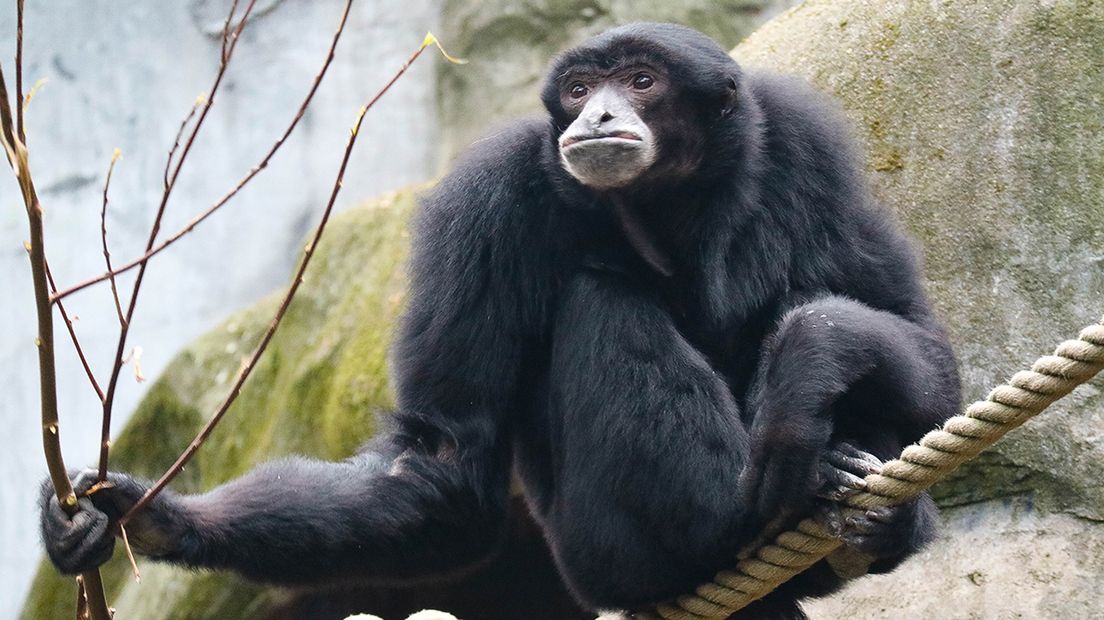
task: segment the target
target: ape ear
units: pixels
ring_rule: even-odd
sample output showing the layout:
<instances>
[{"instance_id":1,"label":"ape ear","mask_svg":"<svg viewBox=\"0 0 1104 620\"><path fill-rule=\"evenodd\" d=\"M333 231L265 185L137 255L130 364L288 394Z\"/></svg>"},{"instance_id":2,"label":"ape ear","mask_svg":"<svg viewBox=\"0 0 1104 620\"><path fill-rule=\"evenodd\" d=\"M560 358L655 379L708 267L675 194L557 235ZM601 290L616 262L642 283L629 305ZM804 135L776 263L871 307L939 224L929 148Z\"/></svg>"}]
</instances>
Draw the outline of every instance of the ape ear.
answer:
<instances>
[{"instance_id":1,"label":"ape ear","mask_svg":"<svg viewBox=\"0 0 1104 620\"><path fill-rule=\"evenodd\" d=\"M724 103L721 112L722 119L734 110L737 104L737 97L738 85L735 77L729 76L726 82L726 89Z\"/></svg>"}]
</instances>

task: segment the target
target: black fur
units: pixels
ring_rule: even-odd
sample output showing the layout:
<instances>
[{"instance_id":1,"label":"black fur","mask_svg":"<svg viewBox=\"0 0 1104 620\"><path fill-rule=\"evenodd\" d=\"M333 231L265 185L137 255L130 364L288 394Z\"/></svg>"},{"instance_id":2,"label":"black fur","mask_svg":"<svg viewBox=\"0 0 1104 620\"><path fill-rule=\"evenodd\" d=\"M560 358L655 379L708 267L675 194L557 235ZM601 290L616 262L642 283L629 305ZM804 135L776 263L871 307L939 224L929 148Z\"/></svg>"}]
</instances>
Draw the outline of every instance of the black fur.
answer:
<instances>
[{"instance_id":1,"label":"black fur","mask_svg":"<svg viewBox=\"0 0 1104 620\"><path fill-rule=\"evenodd\" d=\"M720 47L696 31L672 25L639 24L611 30L556 60L544 96L550 118L519 122L478 143L423 202L416 226L410 301L392 357L398 402L396 429L363 453L339 464L297 459L273 463L200 497L163 496L147 528L173 530L145 551L181 564L233 569L254 578L283 583L321 583L360 579L389 583L425 579L478 563L498 546L506 523L510 472L516 471L566 584L580 601L593 608L634 608L681 593L733 562L736 551L768 524L810 512L822 478L817 472L827 449L844 439L884 460L956 411L960 388L950 346L923 292L915 254L886 213L873 206L852 142L834 107L800 83L741 71ZM577 183L559 164L557 137L571 120L559 103L560 76L579 63L605 68L642 60L663 65L675 84L671 98L640 114L659 138L660 157L651 174L616 196L600 195ZM872 568L886 570L932 537L933 505L924 499L893 515ZM823 561L740 617L801 617L795 598L829 592L841 581ZM102 547L90 543L87 558L72 550L73 528L101 532L46 509L42 523L50 556L68 573L102 560ZM674 266L671 278L655 272L626 240L611 204L614 197L629 206ZM109 504L110 489L92 495L97 506ZM134 481L114 473L123 489Z\"/></svg>"}]
</instances>

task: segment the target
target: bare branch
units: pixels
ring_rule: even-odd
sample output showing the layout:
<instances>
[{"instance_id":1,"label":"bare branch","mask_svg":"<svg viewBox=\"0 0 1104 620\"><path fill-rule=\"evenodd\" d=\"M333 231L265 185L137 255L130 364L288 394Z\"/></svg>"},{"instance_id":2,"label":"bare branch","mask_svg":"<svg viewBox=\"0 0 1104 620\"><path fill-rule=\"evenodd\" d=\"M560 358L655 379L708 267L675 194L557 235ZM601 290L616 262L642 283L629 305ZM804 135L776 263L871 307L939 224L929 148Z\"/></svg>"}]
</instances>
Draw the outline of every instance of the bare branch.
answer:
<instances>
[{"instance_id":1,"label":"bare branch","mask_svg":"<svg viewBox=\"0 0 1104 620\"><path fill-rule=\"evenodd\" d=\"M80 361L92 387L101 403L104 401L104 393L96 379L81 345L75 331L74 322L69 316L63 304L59 302L57 307L65 323L73 345ZM48 281L51 290L56 292L56 285L47 261L45 268Z\"/></svg>"},{"instance_id":2,"label":"bare branch","mask_svg":"<svg viewBox=\"0 0 1104 620\"><path fill-rule=\"evenodd\" d=\"M128 271L153 257L183 237L224 206L256 176L269 165L271 160L294 131L311 103L334 58L337 45L343 33L350 11L352 0L347 0L339 24L331 41L324 63L316 75L306 96L301 103L294 117L283 133L259 162L242 177L233 188L180 229L150 249L144 254L114 269L63 290L53 296L52 300L56 302L83 289ZM177 144L186 124L191 119L190 115L182 125L177 137ZM165 172L165 185L168 186L169 170L167 162ZM175 143L170 155L170 160L176 149Z\"/></svg>"},{"instance_id":3,"label":"bare branch","mask_svg":"<svg viewBox=\"0 0 1104 620\"><path fill-rule=\"evenodd\" d=\"M230 8L223 26L221 38L221 45L220 62L225 63L228 61L227 46L230 35L230 26L238 5L238 0L233 0L232 4Z\"/></svg>"},{"instance_id":4,"label":"bare branch","mask_svg":"<svg viewBox=\"0 0 1104 620\"><path fill-rule=\"evenodd\" d=\"M185 142L179 158L162 193L162 197L152 224L146 247L147 254L155 243L167 204L181 170L200 130L213 104L242 31L257 0L250 0L243 13L242 18L227 45L225 55L197 119ZM148 263L148 259L140 261L127 309L125 314L112 364L112 372L107 385L103 407L100 443L99 466L99 480L106 480L108 463L110 427L115 392L123 364L122 360L125 349L130 326Z\"/></svg>"},{"instance_id":5,"label":"bare branch","mask_svg":"<svg viewBox=\"0 0 1104 620\"><path fill-rule=\"evenodd\" d=\"M303 276L317 248L343 185L343 179L364 118L367 112L407 70L410 66L433 41L428 37L396 73L360 110L350 134L332 191L319 223L310 242L305 248L303 258L280 305L257 346L240 370L229 392L207 423L169 469L139 500L119 521L124 526L131 517L143 508L179 474L205 441L239 395L241 389L266 349L303 281Z\"/></svg>"},{"instance_id":6,"label":"bare branch","mask_svg":"<svg viewBox=\"0 0 1104 620\"><path fill-rule=\"evenodd\" d=\"M39 353L41 420L44 453L55 494L62 508L71 516L79 510L77 500L68 477L60 446L52 310L46 266L46 257L44 245L43 212L31 175L26 147L14 126L5 79L0 65L0 140L17 179L28 216L30 235L30 258L38 324L36 343ZM92 620L110 620L111 614L107 606L99 573L95 570L82 574Z\"/></svg>"},{"instance_id":7,"label":"bare branch","mask_svg":"<svg viewBox=\"0 0 1104 620\"><path fill-rule=\"evenodd\" d=\"M76 606L76 620L88 620L87 596L85 592L83 579L79 574L76 578L77 589L78 587Z\"/></svg>"},{"instance_id":8,"label":"bare branch","mask_svg":"<svg viewBox=\"0 0 1104 620\"><path fill-rule=\"evenodd\" d=\"M200 95L194 102L190 110L181 123L175 136L173 144L168 152L163 173L163 190L169 188L169 179L171 166L174 160L175 153L179 147L181 139L185 130L189 123L194 117L199 106L205 103L205 99ZM138 265L138 261L134 261L134 265Z\"/></svg>"},{"instance_id":9,"label":"bare branch","mask_svg":"<svg viewBox=\"0 0 1104 620\"><path fill-rule=\"evenodd\" d=\"M108 193L114 167L120 156L120 150L116 148L113 153L106 176L102 194L101 223L101 233L102 247L106 266L109 273L112 271L109 247L107 241L106 214L109 199ZM111 275L110 280L111 290L119 321L121 327L125 327L128 323L123 315L115 277ZM101 392L101 402L105 399Z\"/></svg>"},{"instance_id":10,"label":"bare branch","mask_svg":"<svg viewBox=\"0 0 1104 620\"><path fill-rule=\"evenodd\" d=\"M131 566L132 572L135 578L136 582L141 583L141 575L134 556L132 548L129 542L128 536L125 527L120 526L120 532L125 551L129 562Z\"/></svg>"},{"instance_id":11,"label":"bare branch","mask_svg":"<svg viewBox=\"0 0 1104 620\"><path fill-rule=\"evenodd\" d=\"M26 144L26 137L24 124L25 100L24 102L22 67L24 8L24 0L17 0L17 34L15 64L15 82L17 131L20 141Z\"/></svg>"}]
</instances>

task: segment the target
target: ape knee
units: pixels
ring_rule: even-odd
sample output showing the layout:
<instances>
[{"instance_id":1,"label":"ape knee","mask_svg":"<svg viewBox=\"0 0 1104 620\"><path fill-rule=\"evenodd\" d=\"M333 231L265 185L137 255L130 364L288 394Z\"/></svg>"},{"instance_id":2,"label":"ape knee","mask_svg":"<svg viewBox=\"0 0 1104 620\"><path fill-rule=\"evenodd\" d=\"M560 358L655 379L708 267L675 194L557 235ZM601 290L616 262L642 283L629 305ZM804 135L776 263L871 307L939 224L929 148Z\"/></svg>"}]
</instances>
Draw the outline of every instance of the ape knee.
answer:
<instances>
[{"instance_id":1,"label":"ape knee","mask_svg":"<svg viewBox=\"0 0 1104 620\"><path fill-rule=\"evenodd\" d=\"M766 343L764 361L785 368L797 363L803 368L817 367L824 369L840 366L868 368L872 366L880 342L884 342L887 336L884 324L889 315L852 299L838 296L826 296L803 304L786 313Z\"/></svg>"}]
</instances>

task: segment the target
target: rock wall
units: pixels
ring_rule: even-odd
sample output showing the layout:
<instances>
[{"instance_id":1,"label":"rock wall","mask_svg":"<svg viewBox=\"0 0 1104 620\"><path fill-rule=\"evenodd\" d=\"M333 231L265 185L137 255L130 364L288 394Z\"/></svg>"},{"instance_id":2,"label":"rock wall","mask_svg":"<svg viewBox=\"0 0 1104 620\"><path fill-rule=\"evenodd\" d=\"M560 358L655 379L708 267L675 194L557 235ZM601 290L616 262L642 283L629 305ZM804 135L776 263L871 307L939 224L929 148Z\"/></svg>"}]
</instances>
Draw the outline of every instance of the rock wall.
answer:
<instances>
[{"instance_id":1,"label":"rock wall","mask_svg":"<svg viewBox=\"0 0 1104 620\"><path fill-rule=\"evenodd\" d=\"M159 198L164 158L183 115L214 78L220 46L218 35L231 0L120 3L101 0L26 2L25 79L28 87L39 79L47 80L28 108L27 129L32 163L46 212L47 246L56 280L66 285L104 271L99 236L100 191L113 148L123 151L113 179L108 220L109 238L116 261L139 255ZM143 348L144 374L155 378L180 348L230 313L284 283L304 237L325 203L355 111L390 75L438 20L438 0L414 0L402 3L357 2L330 73L305 118L270 167L225 210L150 264L130 340ZM292 117L324 57L343 3L302 0L260 0L202 135L194 147L162 229L171 232L227 191L264 154ZM22 246L28 230L16 185L5 164L0 177L0 312L5 328L0 334L0 422L6 433L0 456L0 598L0 619L14 616L40 551L33 507L38 483L46 473L40 443L34 311L27 258ZM436 125L433 57L424 57L372 112L352 161L341 206L433 174ZM95 461L100 425L97 403L58 322L61 430L68 463L76 467ZM69 310L80 317L77 328L101 381L109 370L118 327L106 287L72 297ZM15 3L0 8L0 53L8 80L14 79ZM117 394L115 426L120 429L145 389L124 375Z\"/></svg>"},{"instance_id":2,"label":"rock wall","mask_svg":"<svg viewBox=\"0 0 1104 620\"><path fill-rule=\"evenodd\" d=\"M758 30L733 53L744 64L803 76L841 100L866 148L877 193L921 244L926 261L929 287L951 331L961 363L968 401L977 397L1104 314L1104 6L1100 2L1013 0L939 2L810 0ZM1104 607L1104 485L1104 382L1099 378L1007 438L934 492L944 512L941 540L892 575L858 580L844 594L807 606L813 618L864 617L1097 618Z\"/></svg>"},{"instance_id":3,"label":"rock wall","mask_svg":"<svg viewBox=\"0 0 1104 620\"><path fill-rule=\"evenodd\" d=\"M445 0L441 27L451 51L470 60L470 65L441 68L438 84L442 132L440 143L444 156L440 161L444 166L462 149L504 120L537 112L541 109L539 90L551 57L571 45L613 26L636 21L676 22L694 27L713 37L725 47L734 45L759 25L785 8L798 4L798 0L685 0L678 2L663 0L634 1L624 0L529 0L525 2Z\"/></svg>"}]
</instances>

